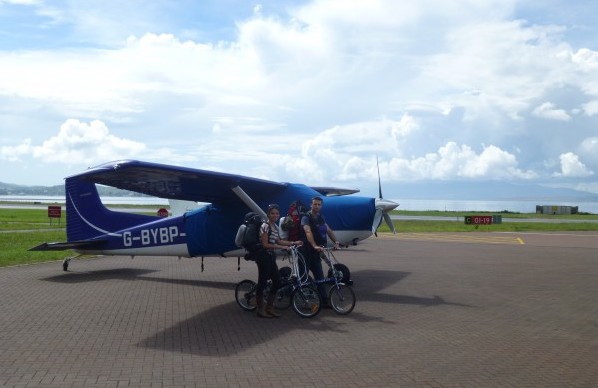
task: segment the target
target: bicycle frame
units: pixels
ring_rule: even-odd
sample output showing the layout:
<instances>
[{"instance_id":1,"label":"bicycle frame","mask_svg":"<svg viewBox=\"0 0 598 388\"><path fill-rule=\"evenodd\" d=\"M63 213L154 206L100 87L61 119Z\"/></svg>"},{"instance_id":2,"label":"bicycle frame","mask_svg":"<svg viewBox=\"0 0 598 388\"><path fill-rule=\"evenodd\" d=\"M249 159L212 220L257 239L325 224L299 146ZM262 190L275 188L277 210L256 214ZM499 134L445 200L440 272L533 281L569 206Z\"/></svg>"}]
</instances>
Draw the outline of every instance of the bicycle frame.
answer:
<instances>
[{"instance_id":1,"label":"bicycle frame","mask_svg":"<svg viewBox=\"0 0 598 388\"><path fill-rule=\"evenodd\" d=\"M303 268L306 268L305 264L305 260L300 252L298 246L291 246L287 251L289 255L288 259L291 266L291 274L285 283L284 279L278 291L278 296L282 298L285 291L289 295L296 289L300 287L309 283L309 278L307 273L303 273L303 277L300 273L299 261L303 261ZM285 255L282 260L284 261L287 256Z\"/></svg>"},{"instance_id":2,"label":"bicycle frame","mask_svg":"<svg viewBox=\"0 0 598 388\"><path fill-rule=\"evenodd\" d=\"M342 278L342 273L335 268L334 264L338 264L338 262L331 251L335 249L331 247L322 247L323 251L320 252L320 256L323 261L327 264L332 274L332 277L325 277L319 280L314 280L313 283L317 285L318 284L330 284L335 285L338 289L338 285L341 284L345 285L346 284L339 280Z\"/></svg>"},{"instance_id":3,"label":"bicycle frame","mask_svg":"<svg viewBox=\"0 0 598 388\"><path fill-rule=\"evenodd\" d=\"M307 284L309 280L307 271L302 274L300 272L301 265L300 267L299 263L301 260L302 264L302 268L307 269L306 264L303 255L299 252L299 248L296 246L291 246L288 251L290 252L289 262L292 266L292 270L291 277L295 276L299 281L300 284L303 285Z\"/></svg>"}]
</instances>

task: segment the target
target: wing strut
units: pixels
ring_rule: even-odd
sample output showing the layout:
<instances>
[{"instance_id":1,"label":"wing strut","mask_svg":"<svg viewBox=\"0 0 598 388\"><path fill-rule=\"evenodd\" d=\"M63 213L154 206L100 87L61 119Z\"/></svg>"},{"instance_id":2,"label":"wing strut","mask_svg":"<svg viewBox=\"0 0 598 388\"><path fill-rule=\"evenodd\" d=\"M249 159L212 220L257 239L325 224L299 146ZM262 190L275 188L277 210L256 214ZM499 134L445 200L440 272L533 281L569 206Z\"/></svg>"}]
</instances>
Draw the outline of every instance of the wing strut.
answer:
<instances>
[{"instance_id":1,"label":"wing strut","mask_svg":"<svg viewBox=\"0 0 598 388\"><path fill-rule=\"evenodd\" d=\"M267 219L267 217L264 211L252 200L250 196L245 193L241 187L237 185L237 186L231 188L231 189L249 208L263 217L263 219Z\"/></svg>"}]
</instances>

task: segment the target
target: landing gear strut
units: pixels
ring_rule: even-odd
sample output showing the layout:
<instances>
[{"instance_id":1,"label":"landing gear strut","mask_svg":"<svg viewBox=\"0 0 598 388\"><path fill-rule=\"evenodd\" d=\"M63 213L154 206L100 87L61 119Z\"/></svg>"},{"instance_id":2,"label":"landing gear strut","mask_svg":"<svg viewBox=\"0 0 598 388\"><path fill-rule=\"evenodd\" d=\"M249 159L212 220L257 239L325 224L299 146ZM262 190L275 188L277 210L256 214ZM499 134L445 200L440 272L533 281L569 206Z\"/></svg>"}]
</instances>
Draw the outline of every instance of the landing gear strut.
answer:
<instances>
[{"instance_id":1,"label":"landing gear strut","mask_svg":"<svg viewBox=\"0 0 598 388\"><path fill-rule=\"evenodd\" d=\"M70 262L73 257L66 257L63 261L62 267L63 265L63 271L68 271L68 266Z\"/></svg>"}]
</instances>

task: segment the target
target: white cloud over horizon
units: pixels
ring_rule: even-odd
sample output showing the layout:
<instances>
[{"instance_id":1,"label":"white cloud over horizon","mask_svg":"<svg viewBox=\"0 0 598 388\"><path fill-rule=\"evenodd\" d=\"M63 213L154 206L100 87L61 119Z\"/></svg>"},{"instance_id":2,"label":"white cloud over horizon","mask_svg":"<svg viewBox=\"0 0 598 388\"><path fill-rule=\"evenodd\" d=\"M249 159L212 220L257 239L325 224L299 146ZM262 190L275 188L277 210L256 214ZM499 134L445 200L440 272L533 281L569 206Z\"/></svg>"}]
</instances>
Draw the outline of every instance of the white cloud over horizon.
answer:
<instances>
[{"instance_id":1,"label":"white cloud over horizon","mask_svg":"<svg viewBox=\"0 0 598 388\"><path fill-rule=\"evenodd\" d=\"M586 177L590 176L594 174L594 172L588 169L587 166L580 162L578 155L568 152L560 155L561 168L561 172L557 172L553 175L557 176L570 177Z\"/></svg>"},{"instance_id":2,"label":"white cloud over horizon","mask_svg":"<svg viewBox=\"0 0 598 388\"><path fill-rule=\"evenodd\" d=\"M99 160L115 160L120 158L123 153L130 157L134 157L146 148L143 143L117 137L111 134L103 121L94 120L88 124L74 119L69 119L61 125L58 134L47 139L40 145L31 145L31 139L26 139L20 144L14 147L0 147L0 156L12 162L20 162L22 157L29 156L47 163L58 163L70 165L87 165L92 164Z\"/></svg>"},{"instance_id":3,"label":"white cloud over horizon","mask_svg":"<svg viewBox=\"0 0 598 388\"><path fill-rule=\"evenodd\" d=\"M558 20L548 10L520 1L423 1L415 4L390 1L323 1L239 3L233 12L214 3L195 5L159 2L151 9L143 9L130 24L121 21L141 9L141 3L91 2L86 5L42 1L0 1L0 21L8 21L0 30L0 36L23 34L22 46L0 44L0 161L10 167L0 175L0 181L23 184L58 184L63 177L112 159L131 158L224 171L275 180L323 184L371 184L377 155L383 178L392 181L445 180L499 180L571 184L572 179L581 187L595 187L598 155L598 47L588 46L574 31L581 26L596 35L595 21L580 4L569 8L578 18ZM549 5L555 10L567 3L556 1ZM37 29L25 31L22 26L37 24ZM44 171L40 164L51 166L52 172Z\"/></svg>"}]
</instances>

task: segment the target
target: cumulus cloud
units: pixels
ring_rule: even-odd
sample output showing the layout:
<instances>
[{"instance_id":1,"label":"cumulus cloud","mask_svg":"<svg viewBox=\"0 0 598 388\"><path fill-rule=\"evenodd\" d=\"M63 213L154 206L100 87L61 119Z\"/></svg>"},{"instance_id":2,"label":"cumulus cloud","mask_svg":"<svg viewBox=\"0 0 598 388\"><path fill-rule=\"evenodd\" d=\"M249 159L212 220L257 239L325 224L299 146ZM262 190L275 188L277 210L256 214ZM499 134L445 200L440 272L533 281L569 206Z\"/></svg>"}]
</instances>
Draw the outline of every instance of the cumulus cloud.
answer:
<instances>
[{"instance_id":1,"label":"cumulus cloud","mask_svg":"<svg viewBox=\"0 0 598 388\"><path fill-rule=\"evenodd\" d=\"M556 109L554 104L550 102L545 102L533 110L533 114L538 117L554 120L567 121L571 119L571 117L565 110L561 109Z\"/></svg>"},{"instance_id":2,"label":"cumulus cloud","mask_svg":"<svg viewBox=\"0 0 598 388\"><path fill-rule=\"evenodd\" d=\"M579 65L580 69L584 71L594 71L598 70L598 52L587 48L581 48L576 52L572 54L572 60L575 64Z\"/></svg>"},{"instance_id":3,"label":"cumulus cloud","mask_svg":"<svg viewBox=\"0 0 598 388\"><path fill-rule=\"evenodd\" d=\"M563 177L573 178L580 177L586 177L590 176L594 174L594 172L587 168L585 164L580 161L578 155L571 152L568 152L560 155L561 171L554 173L554 176Z\"/></svg>"},{"instance_id":4,"label":"cumulus cloud","mask_svg":"<svg viewBox=\"0 0 598 388\"><path fill-rule=\"evenodd\" d=\"M142 143L122 138L112 135L104 123L97 120L87 123L74 119L69 119L61 125L58 134L46 140L40 145L33 145L31 139L27 139L17 146L3 146L0 150L2 158L11 161L18 161L21 157L29 156L44 162L68 164L79 164L88 165L123 158L134 157L147 147Z\"/></svg>"},{"instance_id":5,"label":"cumulus cloud","mask_svg":"<svg viewBox=\"0 0 598 388\"><path fill-rule=\"evenodd\" d=\"M532 179L552 176L555 167L541 164L586 139L576 151L583 157L586 172L592 171L594 125L587 118L598 114L598 52L568 40L570 29L555 16L555 24L545 24L541 16L528 24L517 0L466 2L460 0L407 2L381 1L306 1L288 6L250 5L224 21L225 39L206 30L196 30L201 23L188 24L188 8L173 10L187 17L174 21L151 12L164 11L164 2L127 14L134 5L67 2L56 7L59 16L44 26L49 46L0 50L0 128L23 129L21 144L2 147L0 157L24 165L27 159L88 164L93 157L102 162L122 154L138 157L162 158L161 162L194 161L195 166L270 178L289 177L316 183L376 177L375 156L380 155L380 171L390 179ZM545 129L529 116L568 123L574 130L545 136ZM72 116L88 122L66 122L57 135L46 123L63 121ZM559 176L583 170L567 157ZM127 124L126 137L118 133L113 123ZM120 21L128 18L144 28L132 29ZM58 29L69 46L51 35ZM43 2L10 0L14 3L47 4ZM187 5L199 15L198 7ZM105 148L105 155L94 148Z\"/></svg>"},{"instance_id":6,"label":"cumulus cloud","mask_svg":"<svg viewBox=\"0 0 598 388\"><path fill-rule=\"evenodd\" d=\"M439 148L437 152L429 153L424 156L411 159L393 159L390 163L390 173L398 180L414 179L418 180L431 179L441 180L460 179L476 179L480 178L489 179L531 179L538 176L532 171L520 169L515 156L493 145L484 147L481 153L477 153L470 147L466 145L459 146L456 142L450 142Z\"/></svg>"},{"instance_id":7,"label":"cumulus cloud","mask_svg":"<svg viewBox=\"0 0 598 388\"><path fill-rule=\"evenodd\" d=\"M597 114L598 114L598 100L594 100L582 105L583 110L586 115L589 116L593 116Z\"/></svg>"},{"instance_id":8,"label":"cumulus cloud","mask_svg":"<svg viewBox=\"0 0 598 388\"><path fill-rule=\"evenodd\" d=\"M593 137L587 138L582 141L581 146L582 150L583 150L589 154L591 154L598 155L598 137L594 136L596 137Z\"/></svg>"},{"instance_id":9,"label":"cumulus cloud","mask_svg":"<svg viewBox=\"0 0 598 388\"><path fill-rule=\"evenodd\" d=\"M278 160L279 165L288 173L299 174L298 178L310 180L315 183L330 179L342 181L356 179L366 176L375 176L375 155L400 155L403 151L403 145L410 134L418 131L419 125L415 119L408 114L404 114L399 120L385 119L337 126L323 131L312 138L307 138L302 143L300 155L287 155L283 158ZM291 142L288 146L292 146Z\"/></svg>"},{"instance_id":10,"label":"cumulus cloud","mask_svg":"<svg viewBox=\"0 0 598 388\"><path fill-rule=\"evenodd\" d=\"M467 145L459 145L455 142L449 142L432 152L428 153L423 156L401 156L404 152L404 142L412 132L418 130L418 122L406 114L399 120L385 120L335 127L327 130L305 142L300 156L285 155L273 162L289 174L293 173L298 179L313 183L353 181L370 178L377 175L376 166L376 157L380 155L380 171L387 179L399 181L417 180L484 179L523 179L527 180L537 178L538 174L534 171L520 169L516 156L494 145L486 146L478 153Z\"/></svg>"},{"instance_id":11,"label":"cumulus cloud","mask_svg":"<svg viewBox=\"0 0 598 388\"><path fill-rule=\"evenodd\" d=\"M4 3L8 4L27 5L34 5L39 3L41 1L39 0L0 0L0 5L2 5Z\"/></svg>"}]
</instances>

